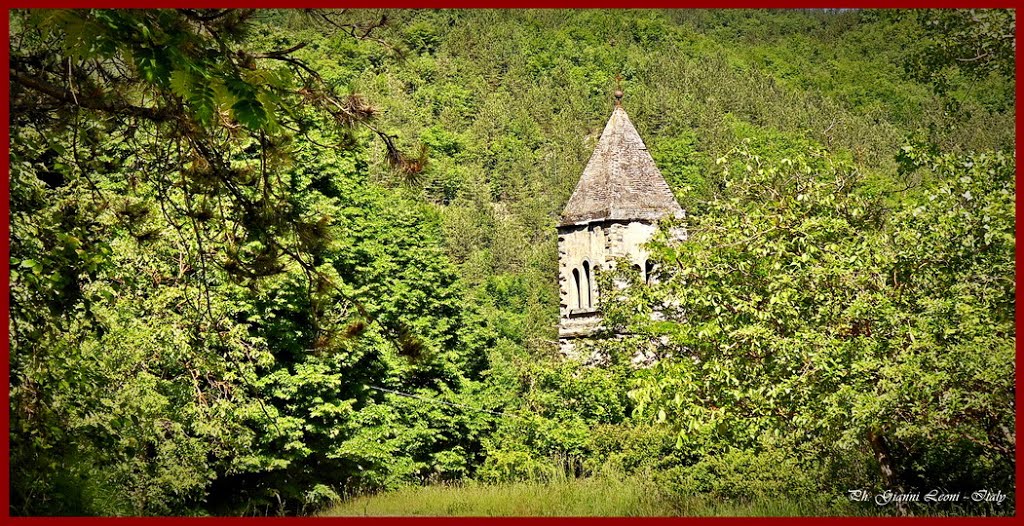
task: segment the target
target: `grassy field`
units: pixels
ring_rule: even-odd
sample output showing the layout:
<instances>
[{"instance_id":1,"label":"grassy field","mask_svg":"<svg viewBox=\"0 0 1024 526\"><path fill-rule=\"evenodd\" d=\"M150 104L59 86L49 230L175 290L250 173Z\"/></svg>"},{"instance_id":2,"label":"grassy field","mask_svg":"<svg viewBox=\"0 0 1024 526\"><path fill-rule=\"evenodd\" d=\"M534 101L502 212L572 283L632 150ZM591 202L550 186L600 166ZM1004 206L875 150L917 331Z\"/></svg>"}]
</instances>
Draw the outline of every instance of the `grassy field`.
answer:
<instances>
[{"instance_id":1,"label":"grassy field","mask_svg":"<svg viewBox=\"0 0 1024 526\"><path fill-rule=\"evenodd\" d=\"M698 497L672 497L660 491L649 481L639 478L587 478L558 480L551 482L527 482L500 484L469 484L411 487L383 494L352 498L320 513L325 516L764 516L851 515L859 512L851 506L838 505L830 509L809 503L780 501L752 502L735 502Z\"/></svg>"}]
</instances>

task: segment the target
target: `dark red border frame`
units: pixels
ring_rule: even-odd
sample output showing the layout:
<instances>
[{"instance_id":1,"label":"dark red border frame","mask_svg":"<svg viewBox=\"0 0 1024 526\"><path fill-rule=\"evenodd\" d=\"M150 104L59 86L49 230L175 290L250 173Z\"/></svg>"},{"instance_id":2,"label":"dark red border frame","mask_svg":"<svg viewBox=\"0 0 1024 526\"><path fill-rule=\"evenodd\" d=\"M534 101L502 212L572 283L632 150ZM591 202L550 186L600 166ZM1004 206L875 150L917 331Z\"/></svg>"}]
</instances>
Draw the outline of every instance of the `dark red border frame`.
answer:
<instances>
[{"instance_id":1,"label":"dark red border frame","mask_svg":"<svg viewBox=\"0 0 1024 526\"><path fill-rule=\"evenodd\" d=\"M192 0L151 0L144 2L125 0L97 0L82 2L63 0L4 0L4 12L0 18L0 60L5 66L0 89L0 97L5 101L0 107L0 139L6 147L0 148L0 163L4 172L0 182L0 260L0 289L9 290L9 180L9 23L8 10L14 8L92 7L96 8L245 7L276 8L318 7L396 8L824 8L1018 8L1019 1L1012 0L990 0L974 3L962 0L835 0L828 2L809 0L692 0L684 1L650 0L498 0L485 1L459 0L356 0L333 2L322 0L283 1L279 0L223 0L207 2ZM977 524L994 525L1019 523L1020 510L1015 517L890 517L874 518L840 517L710 517L703 518L669 517L634 518L620 517L508 517L492 518L458 517L329 518L325 517L209 517L205 518L165 517L84 518L78 517L9 517L9 388L0 391L0 491L0 518L12 524L114 524L245 523L299 523L354 522L362 524L383 524L413 522L420 524L469 524L484 520L503 523L564 524L623 524L636 520L649 524L683 524L693 521L709 524L785 524L800 523L859 524L865 522L906 522L914 524ZM9 387L10 377L9 344L9 293L0 296L0 307L5 323L0 324L2 366L0 377ZM1015 432L1018 439L1016 465L1017 481L1024 474L1019 447L1021 424L1017 418ZM1016 279L1017 335L1021 330L1020 305L1023 298L1018 275ZM1018 114L1016 121L1016 150L1020 151L1024 126ZM1024 400L1019 374L1015 376L1017 408ZM1024 256L1018 249L1015 266L1021 267ZM1019 342L1016 349L1016 364L1024 354ZM1024 33L1019 19L1016 28L1017 41ZM1017 199L1016 216L1024 210L1024 203ZM1017 504L1021 502L1022 491L1015 486ZM1018 77L1023 68L1019 58L1015 66ZM1018 83L1016 96L1019 101L1022 88ZM1021 185L1018 171L1015 190ZM1021 232L1014 230L1018 240Z\"/></svg>"}]
</instances>

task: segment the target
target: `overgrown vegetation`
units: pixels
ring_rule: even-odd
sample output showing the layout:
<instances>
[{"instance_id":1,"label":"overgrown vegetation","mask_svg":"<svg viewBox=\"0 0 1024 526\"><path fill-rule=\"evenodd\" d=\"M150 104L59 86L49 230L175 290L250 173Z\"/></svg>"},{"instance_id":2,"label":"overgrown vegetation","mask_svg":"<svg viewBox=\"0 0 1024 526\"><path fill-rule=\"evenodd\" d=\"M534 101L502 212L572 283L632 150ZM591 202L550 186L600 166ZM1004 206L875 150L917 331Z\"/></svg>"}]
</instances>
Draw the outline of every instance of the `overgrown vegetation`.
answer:
<instances>
[{"instance_id":1,"label":"overgrown vegetation","mask_svg":"<svg viewBox=\"0 0 1024 526\"><path fill-rule=\"evenodd\" d=\"M1013 11L652 11L281 11L185 10L33 10L11 12L11 339L11 515L299 514L316 512L347 498L378 492L374 513L487 514L1013 514L1015 448L1014 21ZM652 242L660 280L601 297L609 328L628 329L632 337L593 344L612 363L599 369L559 358L556 222L610 112L615 75L621 73L625 107L687 214L688 242ZM960 503L879 506L847 500L851 489L966 492ZM640 345L664 357L654 368L636 369L627 362ZM478 502L463 509L444 498L449 484ZM1011 495L1002 503L968 501L980 488ZM358 498L333 512L360 515Z\"/></svg>"},{"instance_id":2,"label":"overgrown vegetation","mask_svg":"<svg viewBox=\"0 0 1024 526\"><path fill-rule=\"evenodd\" d=\"M377 495L356 497L322 512L326 516L573 516L631 516L635 517L666 516L796 516L804 515L839 516L857 515L864 512L847 501L825 502L811 498L784 500L772 497L724 498L718 495L678 496L642 473L629 476L615 476L605 475L589 478L564 477L553 480L498 483L470 483L407 487L393 492Z\"/></svg>"}]
</instances>

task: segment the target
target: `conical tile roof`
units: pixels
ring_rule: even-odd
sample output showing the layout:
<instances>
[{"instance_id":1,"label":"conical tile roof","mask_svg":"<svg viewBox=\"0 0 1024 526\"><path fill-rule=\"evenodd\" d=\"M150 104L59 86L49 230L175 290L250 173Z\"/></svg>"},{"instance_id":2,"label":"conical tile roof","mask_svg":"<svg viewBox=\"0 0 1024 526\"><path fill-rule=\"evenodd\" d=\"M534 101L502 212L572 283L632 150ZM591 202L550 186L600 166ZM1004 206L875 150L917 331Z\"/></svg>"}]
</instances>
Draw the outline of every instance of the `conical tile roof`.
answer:
<instances>
[{"instance_id":1,"label":"conical tile roof","mask_svg":"<svg viewBox=\"0 0 1024 526\"><path fill-rule=\"evenodd\" d=\"M667 215L681 216L683 212L640 137L622 107L617 105L608 121L596 147L574 191L562 213L560 222L561 226L604 220L657 220Z\"/></svg>"}]
</instances>

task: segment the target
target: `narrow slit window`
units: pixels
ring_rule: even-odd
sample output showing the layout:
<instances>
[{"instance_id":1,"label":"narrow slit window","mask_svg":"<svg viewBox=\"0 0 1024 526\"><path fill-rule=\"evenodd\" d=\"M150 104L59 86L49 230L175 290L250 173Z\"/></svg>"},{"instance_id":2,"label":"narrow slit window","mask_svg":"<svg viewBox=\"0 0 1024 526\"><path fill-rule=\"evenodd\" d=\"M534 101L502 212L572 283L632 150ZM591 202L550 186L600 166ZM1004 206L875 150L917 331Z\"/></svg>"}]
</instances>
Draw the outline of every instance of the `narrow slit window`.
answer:
<instances>
[{"instance_id":1,"label":"narrow slit window","mask_svg":"<svg viewBox=\"0 0 1024 526\"><path fill-rule=\"evenodd\" d=\"M592 288L590 267L588 262L584 260L583 264L584 278L586 289L586 307L591 309L593 305L592 300L592 294L591 292ZM582 297L581 300L582 303Z\"/></svg>"},{"instance_id":2,"label":"narrow slit window","mask_svg":"<svg viewBox=\"0 0 1024 526\"><path fill-rule=\"evenodd\" d=\"M652 276L655 269L655 263L648 259L645 264L645 272L644 274L645 278L645 282L649 284L652 282Z\"/></svg>"}]
</instances>

